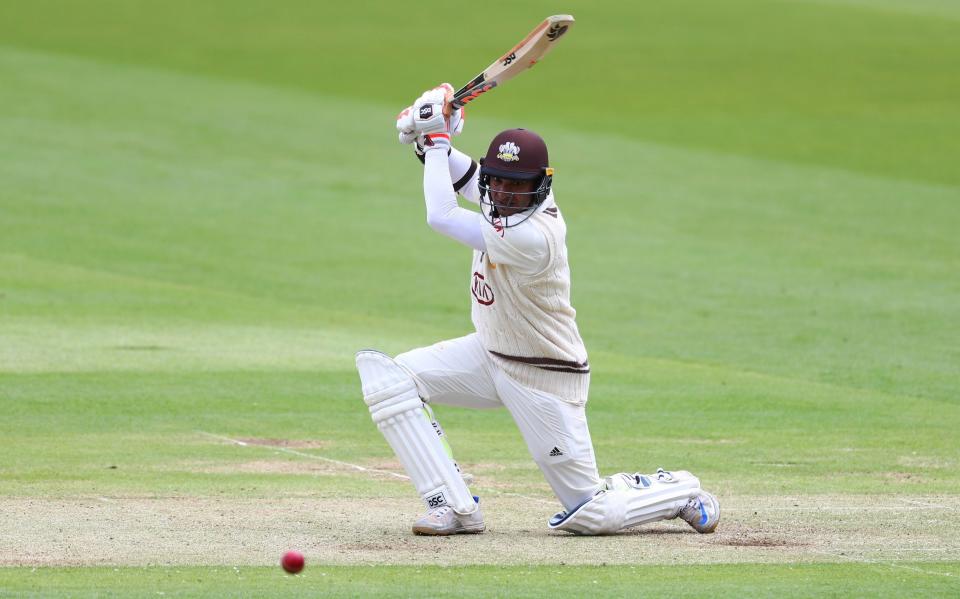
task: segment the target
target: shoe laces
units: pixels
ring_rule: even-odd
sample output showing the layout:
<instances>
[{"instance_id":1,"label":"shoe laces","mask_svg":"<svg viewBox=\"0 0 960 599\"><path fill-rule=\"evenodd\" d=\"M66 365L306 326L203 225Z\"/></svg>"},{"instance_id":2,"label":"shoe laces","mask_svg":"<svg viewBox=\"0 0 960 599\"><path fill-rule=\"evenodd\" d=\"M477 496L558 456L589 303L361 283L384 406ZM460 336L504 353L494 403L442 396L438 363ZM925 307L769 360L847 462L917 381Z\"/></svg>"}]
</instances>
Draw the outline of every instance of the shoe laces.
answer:
<instances>
[{"instance_id":1,"label":"shoe laces","mask_svg":"<svg viewBox=\"0 0 960 599\"><path fill-rule=\"evenodd\" d=\"M694 497L689 499L687 503L678 511L678 515L683 519L689 522L694 518L700 519L700 501L698 497Z\"/></svg>"},{"instance_id":2,"label":"shoe laces","mask_svg":"<svg viewBox=\"0 0 960 599\"><path fill-rule=\"evenodd\" d=\"M436 508L430 512L429 516L437 518L441 517L451 510L450 506L443 506Z\"/></svg>"}]
</instances>

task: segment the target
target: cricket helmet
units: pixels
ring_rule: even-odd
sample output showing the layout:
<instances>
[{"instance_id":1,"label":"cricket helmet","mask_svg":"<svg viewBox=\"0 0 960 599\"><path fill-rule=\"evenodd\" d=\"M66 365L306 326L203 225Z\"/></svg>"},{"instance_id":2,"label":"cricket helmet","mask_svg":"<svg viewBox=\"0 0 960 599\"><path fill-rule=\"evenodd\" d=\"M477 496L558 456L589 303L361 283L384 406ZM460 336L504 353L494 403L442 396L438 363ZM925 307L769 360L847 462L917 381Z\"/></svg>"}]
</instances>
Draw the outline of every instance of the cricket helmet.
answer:
<instances>
[{"instance_id":1,"label":"cricket helmet","mask_svg":"<svg viewBox=\"0 0 960 599\"><path fill-rule=\"evenodd\" d=\"M505 227L516 226L531 216L536 209L549 195L552 184L553 170L549 165L547 145L539 135L527 129L518 128L503 131L493 138L484 157L480 161L480 175L479 186L485 218L493 224ZM516 215L522 218L501 217L497 208L506 208L494 202L489 187L491 177L513 180L534 181L533 192L517 192L512 195L530 195L532 200L527 209Z\"/></svg>"}]
</instances>

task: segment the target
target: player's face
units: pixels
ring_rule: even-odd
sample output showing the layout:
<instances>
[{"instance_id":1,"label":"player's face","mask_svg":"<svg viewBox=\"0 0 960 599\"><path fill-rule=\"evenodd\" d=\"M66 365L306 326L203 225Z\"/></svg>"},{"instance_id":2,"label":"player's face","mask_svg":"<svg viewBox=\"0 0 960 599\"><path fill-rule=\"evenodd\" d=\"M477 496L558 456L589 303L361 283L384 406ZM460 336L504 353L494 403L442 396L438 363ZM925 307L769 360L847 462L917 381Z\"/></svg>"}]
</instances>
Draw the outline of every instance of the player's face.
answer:
<instances>
[{"instance_id":1,"label":"player's face","mask_svg":"<svg viewBox=\"0 0 960 599\"><path fill-rule=\"evenodd\" d=\"M534 200L530 192L534 191L537 182L533 180L529 181L508 179L497 177L490 177L489 186L492 202L497 205L497 211L502 216L509 216L521 212L529 207Z\"/></svg>"}]
</instances>

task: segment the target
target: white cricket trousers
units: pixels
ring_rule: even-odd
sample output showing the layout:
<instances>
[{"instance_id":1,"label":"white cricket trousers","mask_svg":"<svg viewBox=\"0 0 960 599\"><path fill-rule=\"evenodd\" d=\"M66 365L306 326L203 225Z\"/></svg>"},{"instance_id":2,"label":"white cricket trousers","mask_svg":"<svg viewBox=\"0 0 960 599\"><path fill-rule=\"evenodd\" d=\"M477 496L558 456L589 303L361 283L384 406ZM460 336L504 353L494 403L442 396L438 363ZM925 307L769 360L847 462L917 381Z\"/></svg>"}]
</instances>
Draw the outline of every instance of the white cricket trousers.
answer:
<instances>
[{"instance_id":1,"label":"white cricket trousers","mask_svg":"<svg viewBox=\"0 0 960 599\"><path fill-rule=\"evenodd\" d=\"M460 338L444 341L398 355L394 360L412 373L421 398L428 403L483 409L506 407L516 423L534 460L565 509L571 510L592 497L601 484L586 418L584 406L573 405L547 393L523 386L502 371L481 344L478 334L474 333Z\"/></svg>"}]
</instances>

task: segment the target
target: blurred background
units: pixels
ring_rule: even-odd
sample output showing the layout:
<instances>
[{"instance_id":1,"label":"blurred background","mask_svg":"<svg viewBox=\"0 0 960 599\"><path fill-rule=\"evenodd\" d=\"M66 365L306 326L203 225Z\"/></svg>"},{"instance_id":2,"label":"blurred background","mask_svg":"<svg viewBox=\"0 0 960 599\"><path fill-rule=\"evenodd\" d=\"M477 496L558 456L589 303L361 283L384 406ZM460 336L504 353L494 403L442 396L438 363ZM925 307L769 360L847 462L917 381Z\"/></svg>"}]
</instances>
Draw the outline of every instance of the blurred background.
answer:
<instances>
[{"instance_id":1,"label":"blurred background","mask_svg":"<svg viewBox=\"0 0 960 599\"><path fill-rule=\"evenodd\" d=\"M142 1L14 0L0 4L0 177L0 248L8 261L31 257L147 274L180 283L215 282L225 289L385 317L408 314L450 332L468 327L462 282L467 256L423 227L417 164L394 141L393 116L423 90L443 80L461 86L548 14L571 12L578 20L570 37L544 63L474 104L460 146L477 156L500 128L527 125L550 141L560 204L568 212L576 297L590 345L634 353L733 361L752 368L800 367L817 378L900 379L910 391L947 395L945 375L956 375L957 294L960 128L960 6L943 1L737 0L726 2L488 2L447 11L390 2ZM57 314L82 314L86 297L82 292ZM840 352L856 362L858 373L834 371ZM915 361L916 377L896 373L901 361ZM136 307L124 304L110 313L117 317Z\"/></svg>"}]
</instances>

